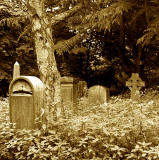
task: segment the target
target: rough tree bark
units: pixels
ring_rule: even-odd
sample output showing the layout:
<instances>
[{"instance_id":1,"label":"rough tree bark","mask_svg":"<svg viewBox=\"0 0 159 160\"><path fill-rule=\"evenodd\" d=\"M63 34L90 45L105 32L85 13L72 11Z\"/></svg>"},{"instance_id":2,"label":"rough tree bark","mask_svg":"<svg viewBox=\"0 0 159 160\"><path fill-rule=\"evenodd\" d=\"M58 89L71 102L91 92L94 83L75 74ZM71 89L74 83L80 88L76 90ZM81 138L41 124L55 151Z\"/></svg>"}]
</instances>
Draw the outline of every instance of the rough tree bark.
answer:
<instances>
[{"instance_id":1,"label":"rough tree bark","mask_svg":"<svg viewBox=\"0 0 159 160\"><path fill-rule=\"evenodd\" d=\"M37 62L40 74L40 78L43 82L45 85L45 106L48 112L51 112L52 109L56 107L56 105L60 103L61 102L60 89L60 74L57 68L57 66L55 58L53 51L54 40L52 36L52 27L48 18L46 15L43 0L28 0L28 8L30 17L32 24L32 30L34 38L36 55L37 55Z\"/></svg>"},{"instance_id":2,"label":"rough tree bark","mask_svg":"<svg viewBox=\"0 0 159 160\"><path fill-rule=\"evenodd\" d=\"M57 64L55 59L54 50L54 44L55 40L52 35L52 26L55 25L66 18L73 15L77 10L81 9L82 6L80 4L65 12L58 15L54 16L51 18L47 17L44 5L44 0L28 0L28 5L28 9L32 26L32 30L34 38L36 55L37 55L37 62L40 74L40 78L43 82L45 85L45 109L48 114L57 110L57 107L61 106L60 82L60 74L57 68Z\"/></svg>"}]
</instances>

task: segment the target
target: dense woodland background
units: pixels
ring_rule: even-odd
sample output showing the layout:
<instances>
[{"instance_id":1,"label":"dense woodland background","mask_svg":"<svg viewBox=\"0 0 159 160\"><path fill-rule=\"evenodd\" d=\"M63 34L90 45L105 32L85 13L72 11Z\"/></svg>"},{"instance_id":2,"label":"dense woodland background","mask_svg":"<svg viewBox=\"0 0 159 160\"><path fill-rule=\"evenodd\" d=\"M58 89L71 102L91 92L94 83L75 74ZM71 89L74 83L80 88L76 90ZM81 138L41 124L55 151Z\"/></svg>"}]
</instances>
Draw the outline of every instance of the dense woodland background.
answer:
<instances>
[{"instance_id":1,"label":"dense woodland background","mask_svg":"<svg viewBox=\"0 0 159 160\"><path fill-rule=\"evenodd\" d=\"M158 84L159 76L159 67L158 63L159 57L159 4L158 0L142 0L138 1L124 0L98 0L95 2L91 0L63 0L57 1L45 0L46 15L51 19L51 17L65 12L79 4L83 6L75 12L53 26L54 48L57 65L60 72L61 76L73 76L81 79L87 81L88 87L95 84L101 84L110 87L111 93L122 93L125 89L125 81L130 77L131 73L135 72L139 73L142 79L146 81L146 85ZM0 3L0 91L0 95L6 96L9 84L12 79L12 72L15 61L20 63L22 75L32 75L39 76L39 72L36 61L35 47L33 38L34 36L31 30L31 25L27 7L27 1L15 0L1 0Z\"/></svg>"}]
</instances>

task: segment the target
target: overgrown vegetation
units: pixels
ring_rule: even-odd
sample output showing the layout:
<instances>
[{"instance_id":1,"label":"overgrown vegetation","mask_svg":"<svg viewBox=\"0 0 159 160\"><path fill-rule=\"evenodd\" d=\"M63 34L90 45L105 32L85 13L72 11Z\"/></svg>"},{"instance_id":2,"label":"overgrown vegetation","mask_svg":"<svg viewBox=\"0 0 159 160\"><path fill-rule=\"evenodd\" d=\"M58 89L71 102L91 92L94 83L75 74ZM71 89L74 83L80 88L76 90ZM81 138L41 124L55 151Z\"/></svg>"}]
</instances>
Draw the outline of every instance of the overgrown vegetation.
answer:
<instances>
[{"instance_id":1,"label":"overgrown vegetation","mask_svg":"<svg viewBox=\"0 0 159 160\"><path fill-rule=\"evenodd\" d=\"M96 160L100 159L129 160L140 159L144 160L151 159L159 159L159 140L158 136L159 130L159 113L158 109L159 103L158 101L159 93L157 86L155 89L150 89L143 92L139 102L134 102L129 99L129 94L111 98L110 103L99 106L89 106L86 98L82 99L78 105L75 113L69 108L65 109L65 116L59 119L52 124L52 129L47 129L44 127L40 130L29 130L31 131L22 130L10 129L9 125L7 108L8 110L8 104L6 99L1 99L0 103L1 113L0 138L0 159L22 160L22 159L57 160L63 160L68 159L73 160Z\"/></svg>"},{"instance_id":2,"label":"overgrown vegetation","mask_svg":"<svg viewBox=\"0 0 159 160\"><path fill-rule=\"evenodd\" d=\"M124 0L94 0L63 0L57 1L45 0L46 14L51 19L56 15L62 14L80 4L84 6L72 15L72 14L63 20L63 17L58 24L52 26L54 41L54 49L59 56L58 66L63 75L67 75L68 71L87 81L91 79L94 81L89 83L96 83L99 76L104 77L106 72L107 72L113 83L106 82L104 78L103 82L99 81L98 83L108 86L118 84L123 87L127 78L134 72L142 73L140 76L146 78L151 71L158 73L158 61L159 57L158 48L159 44L158 41L159 29L158 14L159 4L157 0L142 0L138 1ZM33 37L31 31L31 27L27 10L26 0L5 0L7 1L0 0L0 13L1 17L0 30L1 31L0 54L1 61L0 68L0 79L12 79L12 68L16 60L20 62L22 70L22 74L27 75L33 75L38 76L39 74L36 62L35 47ZM64 57L62 54L67 52L72 53L72 49L76 50L77 57L81 60L75 59L74 60L72 55L68 62L68 56ZM84 53L81 48L85 47L88 51ZM78 53L83 52L83 57ZM74 63L70 62L73 58ZM78 47L81 47L78 52Z\"/></svg>"}]
</instances>

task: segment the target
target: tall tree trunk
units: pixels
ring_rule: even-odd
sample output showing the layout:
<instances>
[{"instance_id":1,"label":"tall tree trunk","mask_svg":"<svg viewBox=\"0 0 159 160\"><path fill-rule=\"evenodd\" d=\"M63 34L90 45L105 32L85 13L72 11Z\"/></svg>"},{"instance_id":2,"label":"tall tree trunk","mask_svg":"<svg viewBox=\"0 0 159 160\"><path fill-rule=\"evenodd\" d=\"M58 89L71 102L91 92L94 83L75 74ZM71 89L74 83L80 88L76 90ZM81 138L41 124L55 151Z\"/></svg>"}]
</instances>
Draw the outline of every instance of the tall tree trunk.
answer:
<instances>
[{"instance_id":1,"label":"tall tree trunk","mask_svg":"<svg viewBox=\"0 0 159 160\"><path fill-rule=\"evenodd\" d=\"M43 0L28 0L28 6L30 17L32 24L32 30L34 37L36 56L37 54L37 62L40 74L41 79L45 85L45 108L48 113L52 112L55 108L61 104L60 87L60 74L57 68L57 66L55 58L53 51L54 40L52 36L52 28L49 20L46 15Z\"/></svg>"}]
</instances>

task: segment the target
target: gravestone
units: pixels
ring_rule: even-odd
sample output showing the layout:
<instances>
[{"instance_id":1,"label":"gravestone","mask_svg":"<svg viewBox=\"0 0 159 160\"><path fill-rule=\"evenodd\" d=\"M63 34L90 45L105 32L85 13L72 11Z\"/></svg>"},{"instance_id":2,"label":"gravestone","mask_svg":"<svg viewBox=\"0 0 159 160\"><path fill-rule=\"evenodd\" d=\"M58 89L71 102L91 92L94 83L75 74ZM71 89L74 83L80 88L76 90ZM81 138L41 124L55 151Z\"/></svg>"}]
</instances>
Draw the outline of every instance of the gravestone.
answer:
<instances>
[{"instance_id":1,"label":"gravestone","mask_svg":"<svg viewBox=\"0 0 159 160\"><path fill-rule=\"evenodd\" d=\"M62 101L65 106L69 106L72 107L76 105L77 101L77 95L78 97L77 88L77 84L78 80L76 78L70 77L64 76L66 77L61 77L61 91Z\"/></svg>"},{"instance_id":2,"label":"gravestone","mask_svg":"<svg viewBox=\"0 0 159 160\"><path fill-rule=\"evenodd\" d=\"M21 76L19 75L12 80L9 87L9 106L10 122L16 124L16 128L19 129L35 129L37 126L36 119L39 118L39 117L41 113L41 108L45 107L44 106L44 90L45 88L42 82L39 78L32 76Z\"/></svg>"},{"instance_id":3,"label":"gravestone","mask_svg":"<svg viewBox=\"0 0 159 160\"><path fill-rule=\"evenodd\" d=\"M16 61L14 65L13 74L13 79L14 79L19 76L20 76L20 66L18 62Z\"/></svg>"},{"instance_id":4,"label":"gravestone","mask_svg":"<svg viewBox=\"0 0 159 160\"><path fill-rule=\"evenodd\" d=\"M140 79L142 78L140 78L138 73L132 73L132 75L130 79L126 82L126 86L131 90L131 99L135 101L138 100L139 100L140 96L140 89L145 86L145 82Z\"/></svg>"},{"instance_id":5,"label":"gravestone","mask_svg":"<svg viewBox=\"0 0 159 160\"><path fill-rule=\"evenodd\" d=\"M110 96L109 92L109 88L103 86L97 85L93 86L88 89L88 95L89 103L94 105L98 104L102 104L110 102L109 101Z\"/></svg>"},{"instance_id":6,"label":"gravestone","mask_svg":"<svg viewBox=\"0 0 159 160\"><path fill-rule=\"evenodd\" d=\"M88 93L87 82L85 81L79 81L77 85L78 98L87 97L87 93L88 95L87 91Z\"/></svg>"}]
</instances>

